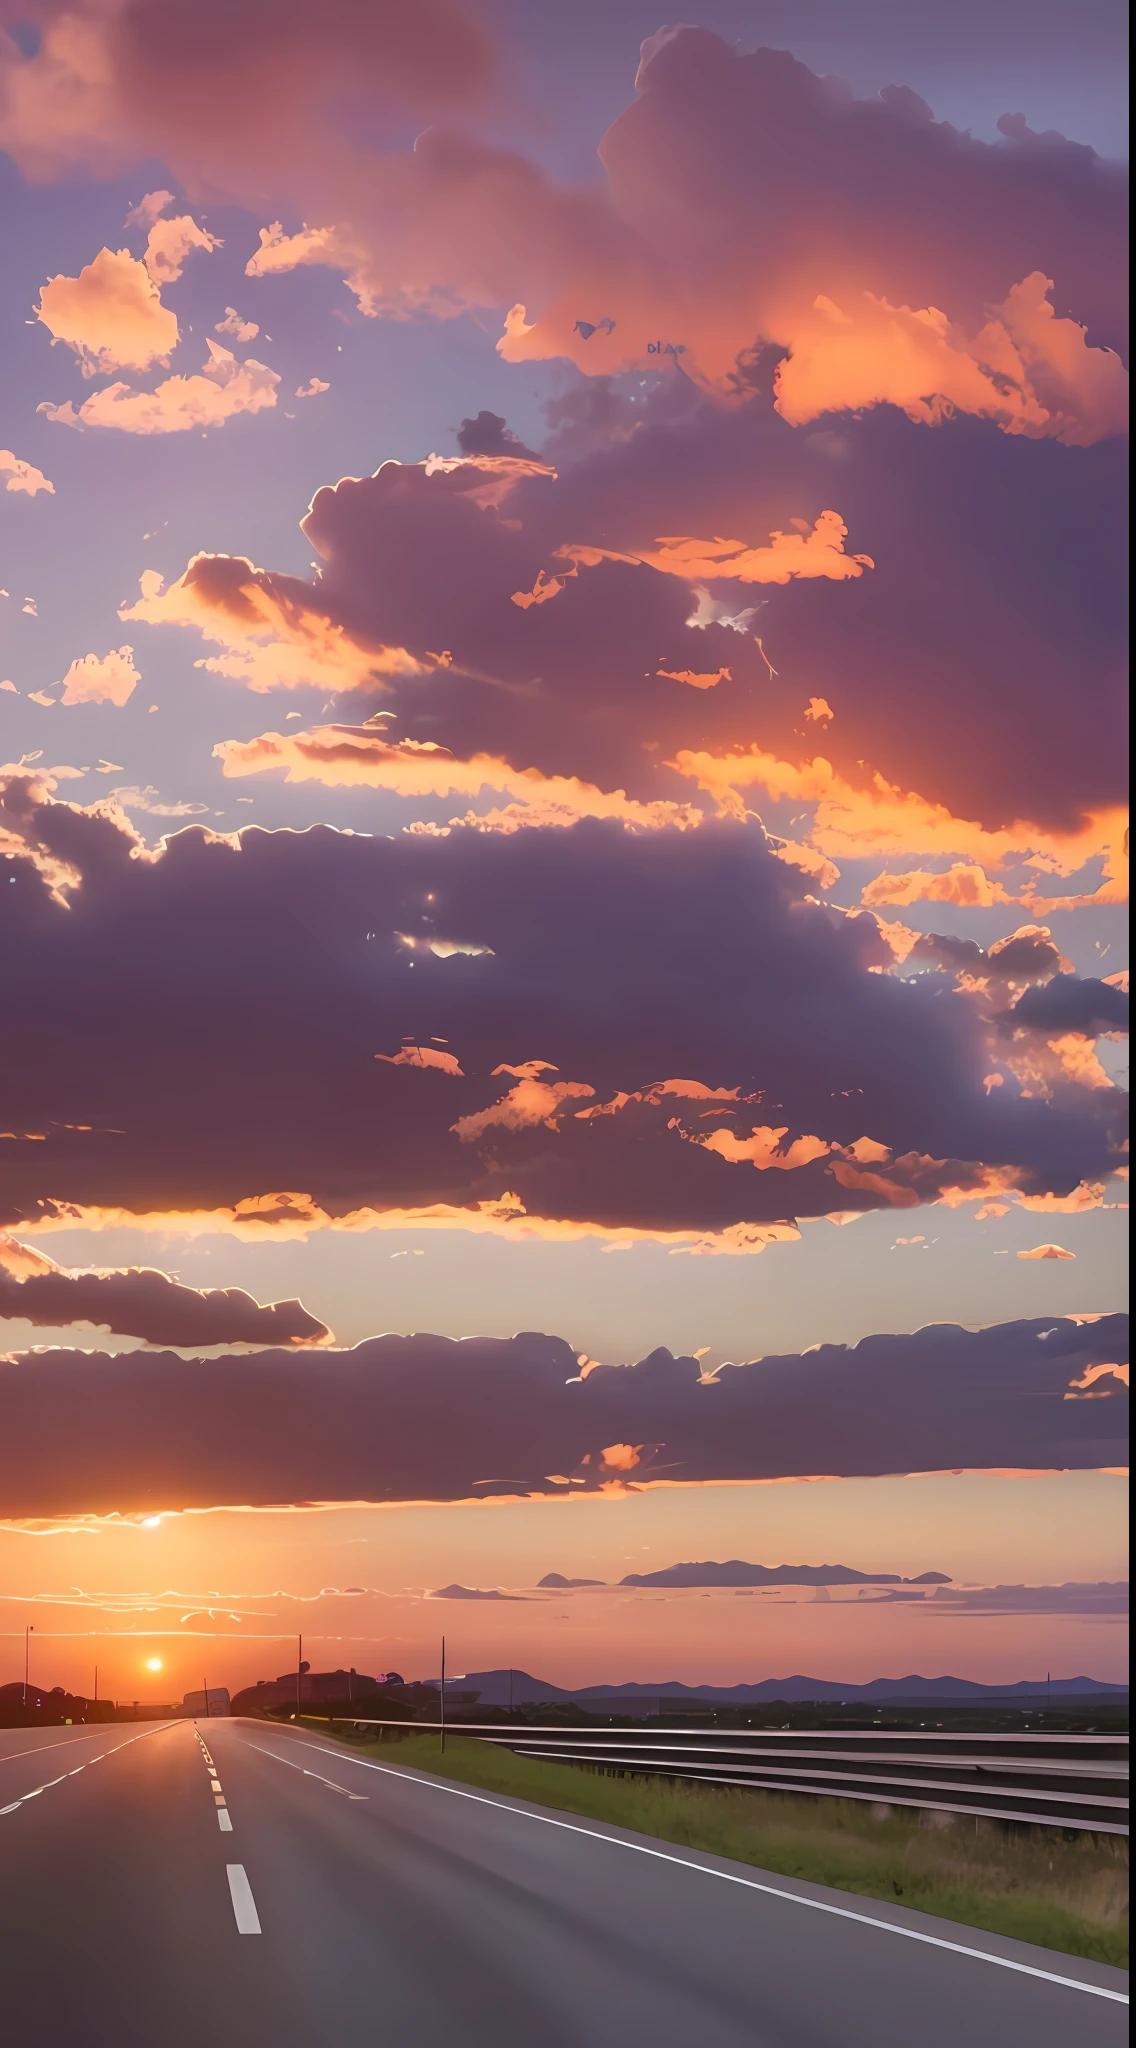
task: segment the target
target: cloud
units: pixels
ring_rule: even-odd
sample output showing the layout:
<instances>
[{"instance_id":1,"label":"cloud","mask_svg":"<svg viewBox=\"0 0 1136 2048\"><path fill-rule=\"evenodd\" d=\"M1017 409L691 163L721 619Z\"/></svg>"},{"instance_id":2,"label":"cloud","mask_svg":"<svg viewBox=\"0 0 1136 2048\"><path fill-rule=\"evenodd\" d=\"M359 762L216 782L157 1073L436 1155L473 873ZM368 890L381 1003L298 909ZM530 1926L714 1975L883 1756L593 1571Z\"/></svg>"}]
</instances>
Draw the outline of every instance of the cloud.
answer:
<instances>
[{"instance_id":1,"label":"cloud","mask_svg":"<svg viewBox=\"0 0 1136 2048\"><path fill-rule=\"evenodd\" d=\"M451 0L423 0L410 27L390 2L368 9L364 31L350 0L328 0L315 50L298 0L278 12L269 46L250 7L232 7L203 27L188 0L171 5L48 18L37 54L6 50L7 95L0 140L30 178L62 178L81 166L104 175L159 158L188 191L249 205L287 202L300 232L266 229L253 274L317 261L340 272L367 314L456 316L467 310L510 307L500 351L508 362L566 357L590 378L650 368L661 339L684 378L730 393L739 357L763 343L780 366L781 407L792 418L883 403L935 420L951 407L1016 430L1081 442L1114 430L1123 321L1124 182L1119 171L1059 135L1030 136L1007 117L994 145L955 130L904 85L859 101L841 81L818 77L784 50L740 51L703 27L664 28L643 45L634 96L599 143L602 181L560 186L522 155L455 128L455 115L493 104L495 53L483 26ZM341 119L344 93L361 109L357 124ZM529 118L554 118L538 98Z\"/></svg>"},{"instance_id":2,"label":"cloud","mask_svg":"<svg viewBox=\"0 0 1136 2048\"><path fill-rule=\"evenodd\" d=\"M15 456L10 450L0 449L0 477L5 478L4 491L11 493L24 493L33 497L40 491L54 495L55 487L39 469Z\"/></svg>"},{"instance_id":3,"label":"cloud","mask_svg":"<svg viewBox=\"0 0 1136 2048\"><path fill-rule=\"evenodd\" d=\"M611 819L497 835L459 826L446 835L181 830L148 851L120 811L59 802L34 766L9 774L0 816L18 887L0 891L7 960L30 997L0 1021L0 1056L22 1072L27 1128L54 1129L44 1158L4 1145L0 1189L10 1218L44 1217L55 1203L134 1212L219 1211L288 1188L318 1216L429 1210L472 1221L495 1204L529 1228L693 1234L710 1248L746 1250L796 1233L795 1216L986 1195L994 1188L1062 1199L1122 1161L1122 1091L1086 1089L1054 1063L1043 1097L983 1087L993 1059L1047 1045L1046 1027L1005 1044L999 1003L959 995L946 977L897 981L877 971L891 960L872 915L836 912L809 898L807 879L775 856L758 828L710 823L695 831L632 832ZM132 1028L120 1045L73 1033L65 1095L55 1048L59 1014L102 1016L130 988ZM83 1102L112 1101L126 1137L98 1149L54 1131ZM180 1084L157 1099L131 1048L139 1039L162 1045ZM266 986L277 990L273 1042L233 1033L230 1019L258 1008ZM461 1076L421 1061L390 1063L402 1040L445 1048ZM363 971L371 995L362 1009L352 993Z\"/></svg>"},{"instance_id":4,"label":"cloud","mask_svg":"<svg viewBox=\"0 0 1136 2048\"><path fill-rule=\"evenodd\" d=\"M27 1321L42 1328L84 1323L153 1344L179 1346L313 1344L329 1340L329 1329L294 1300L262 1306L241 1288L198 1290L184 1285L153 1268L68 1271L37 1250L0 1233L0 1316Z\"/></svg>"},{"instance_id":5,"label":"cloud","mask_svg":"<svg viewBox=\"0 0 1136 2048\"><path fill-rule=\"evenodd\" d=\"M301 398L309 397L323 393L330 389L330 384L313 375L309 379L307 384L297 387L294 397Z\"/></svg>"},{"instance_id":6,"label":"cloud","mask_svg":"<svg viewBox=\"0 0 1136 2048\"><path fill-rule=\"evenodd\" d=\"M975 1332L949 1325L720 1368L707 1385L696 1361L659 1348L633 1366L598 1366L580 1381L574 1349L558 1337L530 1334L509 1339L387 1336L344 1350L204 1361L131 1354L114 1357L58 1351L20 1356L0 1373L0 1512L9 1517L290 1501L455 1499L616 1491L646 1483L695 1483L974 1468L1089 1469L1123 1463L1128 1397L1118 1382L1104 1400L1066 1403L1067 1382L1093 1362L1124 1354L1127 1319L1111 1316L1081 1328L1071 1319L1030 1319ZM623 1442L646 1447L632 1478L606 1468L600 1446ZM65 1410L72 1422L63 1438L56 1419Z\"/></svg>"},{"instance_id":7,"label":"cloud","mask_svg":"<svg viewBox=\"0 0 1136 2048\"><path fill-rule=\"evenodd\" d=\"M807 820L793 836L817 864L885 858L903 872L872 886L874 902L915 901L948 887L959 900L1015 901L1035 916L1048 904L1123 901L1128 868L1116 689L1122 657L1119 467L1111 446L1080 452L1075 480L1062 451L1022 446L958 423L929 438L898 419L853 421L835 515L824 460L781 423L759 390L728 411L692 393L672 419L662 403L594 446L584 424L564 423L540 462L489 415L469 456L395 464L319 491L301 525L321 569L312 580L253 568L241 557L196 557L164 605L125 613L197 626L221 641L258 609L262 644L254 662L236 645L212 658L257 689L291 686L311 643L335 645L338 686L371 692L371 732L262 737L296 778L351 779L416 794L406 745L435 750L435 764L486 762L641 804L690 804L735 816L784 801ZM783 581L765 584L759 639L737 624L737 580L698 581L702 573L734 566L765 553ZM807 678L820 703L851 706L826 726L823 755L802 747L798 681ZM810 556L827 517L850 530L876 567L836 579L827 571L854 560L827 543ZM657 533L782 534L797 555L725 541L657 543ZM1047 892L1099 860L1103 871L1063 899ZM1075 669L1085 695L1074 704L1066 679ZM950 885L933 879L938 863L952 864ZM826 574L788 574L813 559ZM392 673L388 650L402 649L404 668Z\"/></svg>"},{"instance_id":8,"label":"cloud","mask_svg":"<svg viewBox=\"0 0 1136 2048\"><path fill-rule=\"evenodd\" d=\"M270 731L247 741L221 741L213 748L227 778L235 779L283 768L287 782L313 781L328 786L366 786L410 798L462 796L477 797L486 789L505 791L517 799L513 808L452 819L453 826L465 822L483 830L514 831L524 824L567 825L583 817L615 818L628 825L650 829L668 825L683 827L700 822L701 814L695 807L668 801L638 802L621 790L606 792L577 778L547 776L532 768L517 769L504 760L481 754L463 762L435 742L406 741L392 745L379 730L337 724L285 735ZM373 677L357 675L360 688Z\"/></svg>"},{"instance_id":9,"label":"cloud","mask_svg":"<svg viewBox=\"0 0 1136 2048\"><path fill-rule=\"evenodd\" d=\"M1076 1258L1075 1254L1055 1244L1043 1244L1032 1249L1019 1251L1016 1256L1022 1260L1068 1260Z\"/></svg>"},{"instance_id":10,"label":"cloud","mask_svg":"<svg viewBox=\"0 0 1136 2048\"><path fill-rule=\"evenodd\" d=\"M175 314L162 305L157 285L145 264L125 250L114 252L105 247L75 278L59 274L43 286L35 313L54 338L75 352L84 378L126 369L142 371L156 362L165 364L180 335Z\"/></svg>"},{"instance_id":11,"label":"cloud","mask_svg":"<svg viewBox=\"0 0 1136 2048\"><path fill-rule=\"evenodd\" d=\"M133 662L133 649L128 645L99 657L92 653L75 659L63 679L63 696L59 701L65 705L110 703L121 708L127 703L141 677Z\"/></svg>"},{"instance_id":12,"label":"cloud","mask_svg":"<svg viewBox=\"0 0 1136 2048\"><path fill-rule=\"evenodd\" d=\"M773 1567L752 1564L736 1559L721 1563L710 1562L677 1564L651 1573L626 1575L619 1583L633 1586L714 1587L748 1587L782 1585L929 1585L948 1583L949 1575L929 1571L912 1580L895 1573L868 1573L843 1565L781 1565Z\"/></svg>"},{"instance_id":13,"label":"cloud","mask_svg":"<svg viewBox=\"0 0 1136 2048\"><path fill-rule=\"evenodd\" d=\"M195 251L210 252L224 245L219 239L200 227L190 215L155 220L150 227L143 260L149 277L156 287L177 281L182 274L186 258Z\"/></svg>"},{"instance_id":14,"label":"cloud","mask_svg":"<svg viewBox=\"0 0 1136 2048\"><path fill-rule=\"evenodd\" d=\"M1088 345L1085 328L1072 319L1058 319L1048 299L1054 281L1036 271L1014 286L972 340L934 306L916 311L864 292L848 311L821 294L814 302L815 321L802 320L796 330L791 355L778 366L778 410L796 427L831 411L854 411L882 403L896 404L913 420L934 426L960 412L991 419L1008 432L1084 446L1128 429L1128 376L1118 354Z\"/></svg>"},{"instance_id":15,"label":"cloud","mask_svg":"<svg viewBox=\"0 0 1136 2048\"><path fill-rule=\"evenodd\" d=\"M208 338L209 355L201 374L171 376L149 393L135 390L122 382L113 383L92 394L76 411L72 403L56 404L45 402L36 408L52 422L82 429L83 425L114 428L135 434L167 434L223 425L232 416L275 407L279 374L250 357L240 362L229 352Z\"/></svg>"},{"instance_id":16,"label":"cloud","mask_svg":"<svg viewBox=\"0 0 1136 2048\"><path fill-rule=\"evenodd\" d=\"M227 335L243 344L251 341L259 335L260 327L256 322L245 320L235 308L227 306L224 319L215 324L215 332Z\"/></svg>"},{"instance_id":17,"label":"cloud","mask_svg":"<svg viewBox=\"0 0 1136 2048\"><path fill-rule=\"evenodd\" d=\"M175 200L175 195L168 190L158 189L144 195L141 201L129 210L124 221L124 227L140 226L149 229Z\"/></svg>"},{"instance_id":18,"label":"cloud","mask_svg":"<svg viewBox=\"0 0 1136 2048\"><path fill-rule=\"evenodd\" d=\"M918 871L894 874L885 871L866 884L860 900L868 906L908 906L918 901L944 902L967 908L1013 903L1017 899L980 867L968 862L956 862L945 872Z\"/></svg>"},{"instance_id":19,"label":"cloud","mask_svg":"<svg viewBox=\"0 0 1136 2048\"><path fill-rule=\"evenodd\" d=\"M432 1599L465 1600L481 1601L490 1600L522 1600L527 1596L505 1593L497 1589L487 1589L473 1588L457 1583L432 1591L426 1596Z\"/></svg>"}]
</instances>

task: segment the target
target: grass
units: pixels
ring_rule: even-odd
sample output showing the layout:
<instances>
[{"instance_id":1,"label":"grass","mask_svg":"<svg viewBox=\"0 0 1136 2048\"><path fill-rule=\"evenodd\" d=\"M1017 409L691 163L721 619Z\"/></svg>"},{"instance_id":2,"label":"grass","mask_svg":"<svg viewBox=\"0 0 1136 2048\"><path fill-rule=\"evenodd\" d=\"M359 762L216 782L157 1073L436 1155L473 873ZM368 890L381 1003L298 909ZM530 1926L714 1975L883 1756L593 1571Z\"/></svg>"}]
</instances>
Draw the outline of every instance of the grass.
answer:
<instances>
[{"instance_id":1,"label":"grass","mask_svg":"<svg viewBox=\"0 0 1136 2048\"><path fill-rule=\"evenodd\" d=\"M736 1860L769 1871L904 1906L1057 1951L1128 1968L1128 1839L1021 1827L960 1817L892 1814L881 1818L859 1802L723 1789L642 1777L623 1777L584 1767L527 1759L471 1739L448 1735L443 1759L436 1735L347 1736L335 1733L368 1755Z\"/></svg>"}]
</instances>

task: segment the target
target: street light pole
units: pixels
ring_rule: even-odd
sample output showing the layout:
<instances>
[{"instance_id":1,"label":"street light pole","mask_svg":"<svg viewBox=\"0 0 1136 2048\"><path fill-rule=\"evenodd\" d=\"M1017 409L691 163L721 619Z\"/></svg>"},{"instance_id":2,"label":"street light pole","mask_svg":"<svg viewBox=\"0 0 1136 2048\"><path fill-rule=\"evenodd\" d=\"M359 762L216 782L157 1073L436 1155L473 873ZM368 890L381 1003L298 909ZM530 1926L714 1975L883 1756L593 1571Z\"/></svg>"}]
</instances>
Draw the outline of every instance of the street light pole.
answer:
<instances>
[{"instance_id":1,"label":"street light pole","mask_svg":"<svg viewBox=\"0 0 1136 2048\"><path fill-rule=\"evenodd\" d=\"M296 1693L296 1718L300 1717L302 1672L302 1632L298 1637L298 1651Z\"/></svg>"}]
</instances>

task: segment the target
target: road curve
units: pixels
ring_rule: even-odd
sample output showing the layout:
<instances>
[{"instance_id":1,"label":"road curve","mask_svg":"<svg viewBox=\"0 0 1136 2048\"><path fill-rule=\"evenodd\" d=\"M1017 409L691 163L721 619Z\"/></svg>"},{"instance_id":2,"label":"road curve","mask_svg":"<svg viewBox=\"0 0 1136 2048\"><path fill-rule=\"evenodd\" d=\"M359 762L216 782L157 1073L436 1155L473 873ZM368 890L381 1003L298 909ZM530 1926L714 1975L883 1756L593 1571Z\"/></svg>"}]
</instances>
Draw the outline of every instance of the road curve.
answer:
<instances>
[{"instance_id":1,"label":"road curve","mask_svg":"<svg viewBox=\"0 0 1136 2048\"><path fill-rule=\"evenodd\" d=\"M434 2048L455 2037L467 2048L692 2048L958 2048L996 2048L1027 2039L1031 2048L1108 2048L1126 2038L1125 1973L770 1874L419 1774L366 1761L319 1736L252 1720L0 1733L0 1996L6 2033L105 2048L319 2048L394 2040L403 2048Z\"/></svg>"}]
</instances>

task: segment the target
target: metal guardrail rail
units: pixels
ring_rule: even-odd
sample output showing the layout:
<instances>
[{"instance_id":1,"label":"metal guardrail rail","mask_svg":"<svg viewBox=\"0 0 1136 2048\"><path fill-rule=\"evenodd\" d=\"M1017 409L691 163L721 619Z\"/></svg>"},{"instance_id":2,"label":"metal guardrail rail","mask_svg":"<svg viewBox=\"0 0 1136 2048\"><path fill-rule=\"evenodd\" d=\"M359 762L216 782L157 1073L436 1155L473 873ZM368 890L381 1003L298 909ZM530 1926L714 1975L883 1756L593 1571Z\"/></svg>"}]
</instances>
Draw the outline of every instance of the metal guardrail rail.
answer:
<instances>
[{"instance_id":1,"label":"metal guardrail rail","mask_svg":"<svg viewBox=\"0 0 1136 2048\"><path fill-rule=\"evenodd\" d=\"M335 1715L327 1719L406 1735L429 1731L483 1741L522 1756L573 1763L627 1775L647 1774L716 1785L844 1799L1123 1836L1129 1833L1129 1746L1127 1736L1032 1733L961 1734L882 1730L848 1732L670 1728L632 1729L453 1722L385 1721Z\"/></svg>"}]
</instances>

